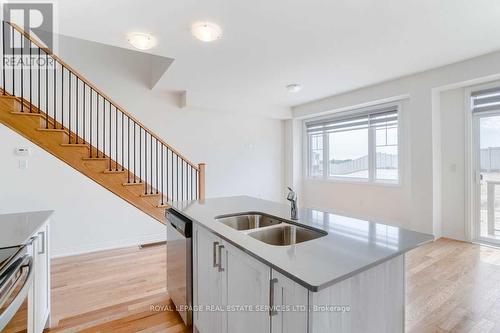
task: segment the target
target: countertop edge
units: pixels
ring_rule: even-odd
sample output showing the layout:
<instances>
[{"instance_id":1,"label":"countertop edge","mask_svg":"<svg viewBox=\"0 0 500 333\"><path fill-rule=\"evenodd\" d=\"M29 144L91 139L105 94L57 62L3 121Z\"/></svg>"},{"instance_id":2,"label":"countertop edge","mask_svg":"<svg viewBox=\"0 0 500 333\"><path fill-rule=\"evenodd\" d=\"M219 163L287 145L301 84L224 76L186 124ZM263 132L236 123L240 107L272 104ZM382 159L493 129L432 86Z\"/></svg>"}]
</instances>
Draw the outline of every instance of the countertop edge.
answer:
<instances>
[{"instance_id":1,"label":"countertop edge","mask_svg":"<svg viewBox=\"0 0 500 333\"><path fill-rule=\"evenodd\" d=\"M232 245L248 254L254 258L289 278L312 292L318 292L340 282L360 273L370 269L385 262L402 255L422 245L435 241L435 239L431 239L400 250L399 251L352 271L352 272L343 275L321 285L312 285L304 281L292 274L280 268L251 251L238 244L201 222L200 222L176 208L172 207L173 210L202 227L226 241Z\"/></svg>"}]
</instances>

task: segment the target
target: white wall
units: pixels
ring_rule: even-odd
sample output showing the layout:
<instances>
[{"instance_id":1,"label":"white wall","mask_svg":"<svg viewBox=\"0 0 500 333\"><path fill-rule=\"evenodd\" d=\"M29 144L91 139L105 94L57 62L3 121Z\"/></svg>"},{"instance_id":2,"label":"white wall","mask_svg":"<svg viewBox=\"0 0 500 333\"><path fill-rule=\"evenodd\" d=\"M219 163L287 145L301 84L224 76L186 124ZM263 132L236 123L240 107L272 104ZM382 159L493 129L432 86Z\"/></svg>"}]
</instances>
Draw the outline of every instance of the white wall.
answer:
<instances>
[{"instance_id":1,"label":"white wall","mask_svg":"<svg viewBox=\"0 0 500 333\"><path fill-rule=\"evenodd\" d=\"M225 112L191 107L179 108L179 94L172 94L149 89L151 63L140 53L74 38L62 36L60 40L59 52L62 58L73 66L127 111L195 163L203 162L207 164L207 197L244 194L275 200L282 200L283 171L282 167L283 155L282 145L283 139L283 125L281 120L262 117L239 112Z\"/></svg>"},{"instance_id":2,"label":"white wall","mask_svg":"<svg viewBox=\"0 0 500 333\"><path fill-rule=\"evenodd\" d=\"M441 122L441 165L442 163L441 176L442 192L441 201L442 234L448 237L461 240L465 240L465 165L465 96L464 88L458 88L441 93L440 98L440 105L441 119L446 120Z\"/></svg>"},{"instance_id":3,"label":"white wall","mask_svg":"<svg viewBox=\"0 0 500 333\"><path fill-rule=\"evenodd\" d=\"M294 108L294 117L300 119L343 110L355 106L363 106L377 101L381 102L404 96L406 101L403 110L406 124L407 142L405 167L408 173L408 180L399 188L384 186L304 181L303 199L306 205L334 209L358 216L365 216L421 231L432 232L439 236L442 230L444 236L459 237L459 229L463 223L447 212L441 211L442 199L449 190L434 184L441 184L442 171L449 167L449 163L444 163L437 157L433 156L435 151L440 156L441 142L448 142L454 138L447 138L448 132L442 130L440 125L433 128L433 120L437 123L436 115L440 114L439 108L441 104L435 102L436 92L492 80L498 79L500 71L500 51L465 61L375 85L301 105ZM449 222L456 225L443 227L442 216L446 216ZM445 187L452 180L446 179ZM461 124L452 122L454 127ZM441 119L444 124L448 119ZM455 214L464 215L460 211Z\"/></svg>"},{"instance_id":4,"label":"white wall","mask_svg":"<svg viewBox=\"0 0 500 333\"><path fill-rule=\"evenodd\" d=\"M59 55L125 109L195 163L203 162L207 163L206 197L246 194L274 200L282 200L283 188L283 124L281 120L246 114L225 112L195 108L178 108L178 95L150 90L152 60L145 54L62 36L59 43ZM52 231L52 250L55 255L62 255L160 240L164 238L163 226L138 210L64 164L31 144L7 128L1 127L0 134L2 139L0 172L4 177L0 194L0 213L46 209L55 209ZM31 147L34 153L29 159L30 168L26 170L17 169L18 157L13 154L14 148L21 145Z\"/></svg>"}]
</instances>

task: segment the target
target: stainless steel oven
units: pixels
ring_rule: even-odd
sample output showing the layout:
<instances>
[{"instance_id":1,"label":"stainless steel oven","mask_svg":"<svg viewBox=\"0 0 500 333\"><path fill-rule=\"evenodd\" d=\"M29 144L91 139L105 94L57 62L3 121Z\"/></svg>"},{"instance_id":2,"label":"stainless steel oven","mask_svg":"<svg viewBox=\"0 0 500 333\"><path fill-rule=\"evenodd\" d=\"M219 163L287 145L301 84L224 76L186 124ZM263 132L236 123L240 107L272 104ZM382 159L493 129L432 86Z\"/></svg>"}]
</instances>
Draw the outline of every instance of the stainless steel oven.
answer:
<instances>
[{"instance_id":1,"label":"stainless steel oven","mask_svg":"<svg viewBox=\"0 0 500 333\"><path fill-rule=\"evenodd\" d=\"M192 328L192 313L190 309L192 306L192 291L193 287L192 282L192 221L172 209L166 210L167 230L167 289L170 296L184 322L188 327Z\"/></svg>"},{"instance_id":2,"label":"stainless steel oven","mask_svg":"<svg viewBox=\"0 0 500 333\"><path fill-rule=\"evenodd\" d=\"M33 281L33 261L31 253L31 244L21 246L5 248L0 248L0 332L5 333L13 331L28 331L28 317L27 313L21 313L22 311L17 312L22 306L26 306L28 297Z\"/></svg>"}]
</instances>

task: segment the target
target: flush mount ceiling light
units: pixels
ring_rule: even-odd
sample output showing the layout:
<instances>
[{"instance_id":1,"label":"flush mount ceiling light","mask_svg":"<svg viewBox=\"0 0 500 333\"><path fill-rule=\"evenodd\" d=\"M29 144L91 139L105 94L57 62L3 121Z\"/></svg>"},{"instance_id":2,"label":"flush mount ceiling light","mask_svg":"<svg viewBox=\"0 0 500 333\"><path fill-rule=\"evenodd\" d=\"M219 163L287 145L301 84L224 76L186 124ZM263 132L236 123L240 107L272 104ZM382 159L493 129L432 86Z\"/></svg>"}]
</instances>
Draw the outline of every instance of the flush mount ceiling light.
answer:
<instances>
[{"instance_id":1,"label":"flush mount ceiling light","mask_svg":"<svg viewBox=\"0 0 500 333\"><path fill-rule=\"evenodd\" d=\"M192 25L191 31L194 37L201 41L206 42L211 42L221 38L222 34L222 29L216 24L209 22L197 22Z\"/></svg>"},{"instance_id":2,"label":"flush mount ceiling light","mask_svg":"<svg viewBox=\"0 0 500 333\"><path fill-rule=\"evenodd\" d=\"M127 39L130 44L134 47L140 50L148 50L155 46L156 44L156 39L151 35L144 33L132 33L128 35Z\"/></svg>"},{"instance_id":3,"label":"flush mount ceiling light","mask_svg":"<svg viewBox=\"0 0 500 333\"><path fill-rule=\"evenodd\" d=\"M290 84L286 86L287 91L291 93L295 93L299 92L302 88L303 87L299 84Z\"/></svg>"}]
</instances>

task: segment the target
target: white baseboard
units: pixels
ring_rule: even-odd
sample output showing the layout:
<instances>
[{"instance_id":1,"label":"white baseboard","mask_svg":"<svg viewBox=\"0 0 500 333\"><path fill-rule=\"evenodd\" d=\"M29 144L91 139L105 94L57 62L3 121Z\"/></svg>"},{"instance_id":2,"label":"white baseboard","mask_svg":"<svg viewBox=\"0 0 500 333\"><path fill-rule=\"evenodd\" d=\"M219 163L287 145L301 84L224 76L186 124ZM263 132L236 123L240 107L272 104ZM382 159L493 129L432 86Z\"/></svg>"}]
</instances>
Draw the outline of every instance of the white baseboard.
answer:
<instances>
[{"instance_id":1,"label":"white baseboard","mask_svg":"<svg viewBox=\"0 0 500 333\"><path fill-rule=\"evenodd\" d=\"M57 258L100 251L139 245L142 244L161 242L166 240L166 235L167 234L163 233L147 235L131 239L120 239L94 243L80 244L76 246L64 248L51 248L51 258Z\"/></svg>"}]
</instances>

